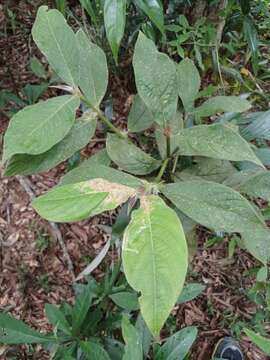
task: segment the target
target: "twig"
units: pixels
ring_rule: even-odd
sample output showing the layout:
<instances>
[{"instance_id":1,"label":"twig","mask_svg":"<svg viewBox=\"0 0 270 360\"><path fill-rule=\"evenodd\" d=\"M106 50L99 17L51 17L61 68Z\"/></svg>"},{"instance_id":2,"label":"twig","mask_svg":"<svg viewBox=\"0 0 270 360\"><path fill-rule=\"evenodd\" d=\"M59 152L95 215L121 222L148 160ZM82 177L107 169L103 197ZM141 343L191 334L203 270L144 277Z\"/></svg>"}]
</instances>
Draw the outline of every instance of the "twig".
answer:
<instances>
[{"instance_id":1,"label":"twig","mask_svg":"<svg viewBox=\"0 0 270 360\"><path fill-rule=\"evenodd\" d=\"M50 226L51 232L56 241L58 241L59 244L61 248L68 267L68 269L72 277L72 281L75 281L75 277L74 268L73 264L69 255L65 244L60 230L59 229L56 223L52 222L48 222ZM32 201L33 200L34 200L36 196L34 190L33 191L33 186L28 178L21 176L16 176L17 179Z\"/></svg>"}]
</instances>

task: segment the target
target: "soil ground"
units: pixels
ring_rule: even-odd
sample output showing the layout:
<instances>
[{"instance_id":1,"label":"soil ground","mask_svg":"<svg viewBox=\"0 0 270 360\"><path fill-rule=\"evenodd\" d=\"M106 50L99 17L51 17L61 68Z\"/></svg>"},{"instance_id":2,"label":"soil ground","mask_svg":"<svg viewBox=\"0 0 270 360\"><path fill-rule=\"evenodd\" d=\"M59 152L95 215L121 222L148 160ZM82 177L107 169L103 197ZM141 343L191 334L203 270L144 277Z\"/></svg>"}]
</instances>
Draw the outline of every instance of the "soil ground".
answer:
<instances>
[{"instance_id":1,"label":"soil ground","mask_svg":"<svg viewBox=\"0 0 270 360\"><path fill-rule=\"evenodd\" d=\"M5 179L1 168L0 177L0 239L1 243L0 256L0 311L9 311L35 328L44 331L51 330L44 314L44 304L49 303L73 302L72 279L61 248L54 238L49 225L36 214L31 207L29 195L25 191L16 177ZM199 329L199 335L193 348L192 360L208 360L215 343L219 338L235 331L239 322L248 324L259 309L246 297L246 290L254 286L255 278L247 275L248 271L259 265L242 250L238 249L232 258L228 259L228 243L227 239L210 248L205 248L204 244L209 235L205 229L197 229L198 249L190 267L190 281L199 282L207 286L205 290L196 300L174 308L172 322L177 329L190 325L196 325ZM37 2L17 1L4 1L0 7L0 28L1 32L0 45L0 83L2 89L9 90L20 96L22 87L28 83L36 84L39 80L29 71L29 58L34 55L44 61L40 54L31 41L30 32L35 15ZM66 224L59 226L74 267L75 274L79 273L99 251L106 240L106 234L102 232L100 225L111 225L114 217L112 213L74 224ZM130 102L130 95L127 85L129 78L114 78L113 91L115 100L115 121L124 123ZM67 165L63 164L47 173L28 177L36 194L41 194L54 185L66 170ZM0 359L7 359L10 353L17 359L48 359L47 354L38 347L34 353L30 355L26 347L12 347L0 346ZM266 360L267 358L244 337L241 337L241 344L247 360ZM104 144L98 133L95 139L81 155L84 156L94 152ZM0 136L2 137L9 120L6 114L9 109L5 108L0 111ZM15 28L11 32L10 21L6 12L6 5L15 15ZM96 276L103 276L98 271ZM50 91L44 97L50 96Z\"/></svg>"}]
</instances>

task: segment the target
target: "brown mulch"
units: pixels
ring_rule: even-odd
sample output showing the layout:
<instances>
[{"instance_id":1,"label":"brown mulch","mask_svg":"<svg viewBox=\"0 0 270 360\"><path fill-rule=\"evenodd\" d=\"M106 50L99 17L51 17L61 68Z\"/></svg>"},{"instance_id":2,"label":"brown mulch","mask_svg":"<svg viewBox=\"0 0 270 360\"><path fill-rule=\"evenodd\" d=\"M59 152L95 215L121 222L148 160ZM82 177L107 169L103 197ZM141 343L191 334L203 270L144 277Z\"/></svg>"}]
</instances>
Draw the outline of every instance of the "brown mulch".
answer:
<instances>
[{"instance_id":1,"label":"brown mulch","mask_svg":"<svg viewBox=\"0 0 270 360\"><path fill-rule=\"evenodd\" d=\"M60 246L54 239L47 223L38 216L31 207L29 197L20 185L16 178L3 178L3 169L0 169L0 240L2 244L0 251L0 310L9 311L32 326L44 332L51 330L44 313L45 303L74 302L74 296L71 277ZM231 334L230 327L236 320L248 322L256 312L256 306L245 297L244 290L254 286L254 279L245 275L246 271L256 266L255 260L241 250L237 250L232 260L227 259L227 240L210 249L205 249L203 245L206 235L203 230L198 230L199 241L197 254L192 260L190 281L206 284L206 291L193 301L175 308L173 312L177 329L190 325L199 326L199 336L193 349L192 360L208 360L215 343L220 337ZM0 88L12 91L19 95L23 86L30 82L35 84L39 81L29 70L29 58L34 55L44 61L31 41L30 34L37 4L32 5L25 1L6 1L16 15L17 26L14 33L9 31L8 36L0 36ZM109 215L95 217L75 224L64 224L59 226L75 269L75 273L79 274L105 243L105 235L98 225L112 224L114 217ZM126 117L131 101L132 86L130 78L126 76L126 68L131 64L128 58L122 65L121 76L114 76L111 82L117 123L125 127ZM66 165L61 165L45 174L30 176L36 194L42 193L54 186L66 170ZM267 360L265 356L243 336L241 343L247 360ZM100 135L96 134L97 142L91 142L81 156L86 156L94 152L103 145ZM10 351L19 359L27 359L27 348L8 347ZM4 6L0 4L0 28L4 30L7 21ZM0 138L8 124L8 118L0 111ZM47 355L39 346L31 359L48 359ZM2 355L6 347L0 346L0 359L6 359L6 355ZM47 243L42 249L37 246L42 241ZM39 1L40 4L50 3L45 1Z\"/></svg>"}]
</instances>

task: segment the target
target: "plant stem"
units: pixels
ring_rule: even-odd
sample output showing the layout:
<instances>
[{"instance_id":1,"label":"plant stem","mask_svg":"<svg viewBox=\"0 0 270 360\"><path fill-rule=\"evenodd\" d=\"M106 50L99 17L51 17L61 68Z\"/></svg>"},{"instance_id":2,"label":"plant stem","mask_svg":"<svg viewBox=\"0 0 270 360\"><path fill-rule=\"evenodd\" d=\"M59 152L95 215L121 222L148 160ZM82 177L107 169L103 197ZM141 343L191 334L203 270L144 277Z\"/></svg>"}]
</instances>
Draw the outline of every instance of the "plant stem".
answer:
<instances>
[{"instance_id":1,"label":"plant stem","mask_svg":"<svg viewBox=\"0 0 270 360\"><path fill-rule=\"evenodd\" d=\"M169 162L170 158L166 158L163 163L157 176L155 180L155 182L159 183L164 173Z\"/></svg>"},{"instance_id":2,"label":"plant stem","mask_svg":"<svg viewBox=\"0 0 270 360\"><path fill-rule=\"evenodd\" d=\"M80 99L92 110L96 113L99 119L115 133L120 137L124 139L128 138L127 137L122 131L113 125L110 121L99 109L92 105L90 101L87 100L84 96L80 96Z\"/></svg>"},{"instance_id":3,"label":"plant stem","mask_svg":"<svg viewBox=\"0 0 270 360\"><path fill-rule=\"evenodd\" d=\"M166 136L166 148L167 158L170 158L171 155L170 136Z\"/></svg>"}]
</instances>

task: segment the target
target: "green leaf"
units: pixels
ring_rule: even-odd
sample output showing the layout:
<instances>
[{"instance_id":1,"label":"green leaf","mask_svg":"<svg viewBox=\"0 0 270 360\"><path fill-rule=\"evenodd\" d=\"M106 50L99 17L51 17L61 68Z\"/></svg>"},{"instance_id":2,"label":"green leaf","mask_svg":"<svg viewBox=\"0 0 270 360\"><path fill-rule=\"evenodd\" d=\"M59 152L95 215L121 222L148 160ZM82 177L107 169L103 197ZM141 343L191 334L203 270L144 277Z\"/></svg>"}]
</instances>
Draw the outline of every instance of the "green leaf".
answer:
<instances>
[{"instance_id":1,"label":"green leaf","mask_svg":"<svg viewBox=\"0 0 270 360\"><path fill-rule=\"evenodd\" d=\"M56 338L52 336L42 334L34 330L24 323L23 321L15 319L14 317L8 314L4 313L0 313L0 344L40 344L51 343L56 342Z\"/></svg>"},{"instance_id":2,"label":"green leaf","mask_svg":"<svg viewBox=\"0 0 270 360\"><path fill-rule=\"evenodd\" d=\"M180 304L191 301L192 300L202 293L205 290L206 286L198 283L190 283L186 285L185 285L177 300L177 304Z\"/></svg>"},{"instance_id":3,"label":"green leaf","mask_svg":"<svg viewBox=\"0 0 270 360\"><path fill-rule=\"evenodd\" d=\"M164 31L164 21L163 8L161 4L162 3L157 0L135 0L135 2L140 9L144 12L160 31L163 35Z\"/></svg>"},{"instance_id":4,"label":"green leaf","mask_svg":"<svg viewBox=\"0 0 270 360\"><path fill-rule=\"evenodd\" d=\"M158 52L153 42L140 32L135 47L133 62L136 85L139 95L149 109L152 113L156 122L161 126L165 126L167 121L168 121L174 117L176 112L178 96L177 95L176 68L174 63L166 54Z\"/></svg>"},{"instance_id":5,"label":"green leaf","mask_svg":"<svg viewBox=\"0 0 270 360\"><path fill-rule=\"evenodd\" d=\"M46 194L39 197L32 202L33 207L39 214L41 216L48 220L58 222L69 222L78 221L103 212L108 210L112 210L128 200L128 198L135 194L135 190L129 187L123 185L112 183L102 179L95 179L93 180L60 186L54 188Z\"/></svg>"},{"instance_id":6,"label":"green leaf","mask_svg":"<svg viewBox=\"0 0 270 360\"><path fill-rule=\"evenodd\" d=\"M86 11L90 18L96 26L98 26L98 22L97 15L95 11L97 9L94 9L92 5L91 0L79 0L81 5Z\"/></svg>"},{"instance_id":7,"label":"green leaf","mask_svg":"<svg viewBox=\"0 0 270 360\"><path fill-rule=\"evenodd\" d=\"M45 307L46 315L50 323L58 329L62 330L65 334L70 335L71 335L71 327L66 318L64 314L56 305L50 304L46 304Z\"/></svg>"},{"instance_id":8,"label":"green leaf","mask_svg":"<svg viewBox=\"0 0 270 360\"><path fill-rule=\"evenodd\" d=\"M104 339L105 347L109 355L111 360L122 360L124 352L124 345L119 341L112 338L106 337Z\"/></svg>"},{"instance_id":9,"label":"green leaf","mask_svg":"<svg viewBox=\"0 0 270 360\"><path fill-rule=\"evenodd\" d=\"M251 118L251 123L245 128L241 131L243 138L244 136L247 140L260 139L270 140L270 109L269 111L263 112L263 113L256 116L254 114L254 118Z\"/></svg>"},{"instance_id":10,"label":"green leaf","mask_svg":"<svg viewBox=\"0 0 270 360\"><path fill-rule=\"evenodd\" d=\"M244 170L239 172L238 172L226 180L224 184L233 188L250 196L255 197L260 197L270 202L270 171L266 171L256 170L258 171L250 170Z\"/></svg>"},{"instance_id":11,"label":"green leaf","mask_svg":"<svg viewBox=\"0 0 270 360\"><path fill-rule=\"evenodd\" d=\"M131 221L124 233L122 254L124 270L127 280L132 287L137 291L141 293L139 300L142 315L148 327L154 336L158 336L161 329L175 303L184 283L187 269L187 246L183 230L179 219L175 212L166 205L162 199L154 195L141 197L141 204L139 209L133 211Z\"/></svg>"},{"instance_id":12,"label":"green leaf","mask_svg":"<svg viewBox=\"0 0 270 360\"><path fill-rule=\"evenodd\" d=\"M143 353L145 358L147 358L152 341L152 335L149 330L142 316L141 317L141 313L139 313L137 318L135 326L140 337L143 349Z\"/></svg>"},{"instance_id":13,"label":"green leaf","mask_svg":"<svg viewBox=\"0 0 270 360\"><path fill-rule=\"evenodd\" d=\"M42 63L41 63L35 56L30 59L30 67L32 72L37 76L42 78L46 77L46 71Z\"/></svg>"},{"instance_id":14,"label":"green leaf","mask_svg":"<svg viewBox=\"0 0 270 360\"><path fill-rule=\"evenodd\" d=\"M270 166L270 148L257 148L259 149L255 149L254 151L256 155L265 166Z\"/></svg>"},{"instance_id":15,"label":"green leaf","mask_svg":"<svg viewBox=\"0 0 270 360\"><path fill-rule=\"evenodd\" d=\"M126 21L126 0L105 0L104 5L104 21L106 32L107 38L111 48L115 62L118 63L118 53L120 44L124 34L125 25Z\"/></svg>"},{"instance_id":16,"label":"green leaf","mask_svg":"<svg viewBox=\"0 0 270 360\"><path fill-rule=\"evenodd\" d=\"M150 112L138 94L134 97L134 98L130 112L128 118L128 128L130 132L140 132L145 130L149 128L153 124L154 120L152 113Z\"/></svg>"},{"instance_id":17,"label":"green leaf","mask_svg":"<svg viewBox=\"0 0 270 360\"><path fill-rule=\"evenodd\" d=\"M181 99L184 106L186 112L192 111L194 107L194 102L198 94L200 87L201 82L200 81L200 75L193 61L187 58L180 62L177 66L177 77L178 93Z\"/></svg>"},{"instance_id":18,"label":"green leaf","mask_svg":"<svg viewBox=\"0 0 270 360\"><path fill-rule=\"evenodd\" d=\"M64 17L57 9L48 10L48 6L41 6L38 10L36 18L32 30L32 35L35 42L38 47L47 58L51 66L58 75L68 84L74 87L78 84L79 66L79 62L78 49L75 35L71 28L68 26Z\"/></svg>"},{"instance_id":19,"label":"green leaf","mask_svg":"<svg viewBox=\"0 0 270 360\"><path fill-rule=\"evenodd\" d=\"M84 355L87 360L110 360L110 358L108 354L103 348L102 346L97 343L93 341L81 341L80 343L80 347Z\"/></svg>"},{"instance_id":20,"label":"green leaf","mask_svg":"<svg viewBox=\"0 0 270 360\"><path fill-rule=\"evenodd\" d=\"M255 344L264 352L268 355L270 355L270 339L264 337L246 328L245 327L244 331L246 334L254 344Z\"/></svg>"},{"instance_id":21,"label":"green leaf","mask_svg":"<svg viewBox=\"0 0 270 360\"><path fill-rule=\"evenodd\" d=\"M248 16L244 16L243 21L243 30L244 36L248 44L249 48L253 54L256 54L258 49L258 34L254 23L252 19Z\"/></svg>"},{"instance_id":22,"label":"green leaf","mask_svg":"<svg viewBox=\"0 0 270 360\"><path fill-rule=\"evenodd\" d=\"M98 107L106 92L107 87L108 83L108 71L106 57L104 51L96 45L90 41L86 34L85 34L81 28L76 34L76 39L77 39L80 57L80 66L79 79L78 84L84 95L87 99L93 106Z\"/></svg>"},{"instance_id":23,"label":"green leaf","mask_svg":"<svg viewBox=\"0 0 270 360\"><path fill-rule=\"evenodd\" d=\"M196 160L196 164L192 165L193 166L187 168L180 172L176 172L175 177L176 177L175 181L180 180L199 180L199 179L212 181L221 183L231 176L232 176L238 171L229 161L225 160L206 158L202 158L198 157Z\"/></svg>"},{"instance_id":24,"label":"green leaf","mask_svg":"<svg viewBox=\"0 0 270 360\"><path fill-rule=\"evenodd\" d=\"M198 332L196 327L191 327L191 326L183 329L170 336L163 346L159 350L157 353L156 360L184 360L196 338Z\"/></svg>"},{"instance_id":25,"label":"green leaf","mask_svg":"<svg viewBox=\"0 0 270 360\"><path fill-rule=\"evenodd\" d=\"M130 323L128 318L127 315L123 315L122 322L122 332L124 340L126 344L125 347L125 351L123 356L123 360L143 360L143 350L142 346L141 339L136 328Z\"/></svg>"},{"instance_id":26,"label":"green leaf","mask_svg":"<svg viewBox=\"0 0 270 360\"><path fill-rule=\"evenodd\" d=\"M110 181L135 188L137 188L143 185L141 180L129 174L125 173L104 165L98 163L96 158L94 156L89 159L84 161L79 166L68 173L62 178L60 184L63 185L81 182L97 178L101 178Z\"/></svg>"},{"instance_id":27,"label":"green leaf","mask_svg":"<svg viewBox=\"0 0 270 360\"><path fill-rule=\"evenodd\" d=\"M84 287L81 293L76 296L76 298L74 306L72 310L72 332L73 336L77 336L80 331L80 328L82 324L85 319L92 302L92 300L95 295L93 292L91 284Z\"/></svg>"},{"instance_id":28,"label":"green leaf","mask_svg":"<svg viewBox=\"0 0 270 360\"><path fill-rule=\"evenodd\" d=\"M107 136L106 147L108 154L111 159L117 166L126 171L136 175L143 175L148 174L160 167L161 161L153 158L149 155L136 146L127 139L120 139L117 135L113 134L108 134Z\"/></svg>"},{"instance_id":29,"label":"green leaf","mask_svg":"<svg viewBox=\"0 0 270 360\"><path fill-rule=\"evenodd\" d=\"M124 309L129 311L138 310L139 308L138 297L136 293L133 293L125 291L126 292L121 292L113 294L109 296L114 303L118 306Z\"/></svg>"},{"instance_id":30,"label":"green leaf","mask_svg":"<svg viewBox=\"0 0 270 360\"><path fill-rule=\"evenodd\" d=\"M218 159L234 161L249 161L263 167L260 161L256 156L251 148L250 144L243 139L239 134L236 127L223 124L214 124L212 125L200 125L185 129L176 136L181 155L198 156L204 156Z\"/></svg>"},{"instance_id":31,"label":"green leaf","mask_svg":"<svg viewBox=\"0 0 270 360\"><path fill-rule=\"evenodd\" d=\"M31 105L37 102L37 101L41 96L48 88L49 84L46 82L42 82L39 84L35 85L31 84L27 84L22 90L23 95L27 98L27 102L30 106Z\"/></svg>"},{"instance_id":32,"label":"green leaf","mask_svg":"<svg viewBox=\"0 0 270 360\"><path fill-rule=\"evenodd\" d=\"M239 193L226 186L209 181L195 180L166 185L161 189L165 196L170 200L182 211L188 216L197 222L216 231L231 232L239 232L243 236L246 248L254 256L258 259L264 262L270 257L270 251L268 245L270 234L265 225L263 218L249 202Z\"/></svg>"},{"instance_id":33,"label":"green leaf","mask_svg":"<svg viewBox=\"0 0 270 360\"><path fill-rule=\"evenodd\" d=\"M267 266L262 266L264 267L261 267L257 273L256 277L256 281L261 282L266 282L267 280L268 275L268 271Z\"/></svg>"},{"instance_id":34,"label":"green leaf","mask_svg":"<svg viewBox=\"0 0 270 360\"><path fill-rule=\"evenodd\" d=\"M34 155L42 153L48 150L53 146L64 138L70 130L73 125L75 118L75 112L79 105L79 98L74 96L67 95L50 99L44 102L40 102L34 105L28 106L14 115L10 121L9 126L4 137L4 148L3 161L7 160L16 154L29 154Z\"/></svg>"},{"instance_id":35,"label":"green leaf","mask_svg":"<svg viewBox=\"0 0 270 360\"><path fill-rule=\"evenodd\" d=\"M249 102L247 100L237 96L217 96L207 100L201 105L193 110L192 114L202 117L207 117L215 114L221 112L243 112L248 110L251 106Z\"/></svg>"},{"instance_id":36,"label":"green leaf","mask_svg":"<svg viewBox=\"0 0 270 360\"><path fill-rule=\"evenodd\" d=\"M12 157L8 163L5 172L5 176L13 176L18 174L23 175L28 175L47 171L55 166L71 157L75 153L87 145L94 134L96 127L96 121L92 114L84 114L82 118L77 121L65 138L51 148L51 149L44 153L37 155L18 154Z\"/></svg>"}]
</instances>

